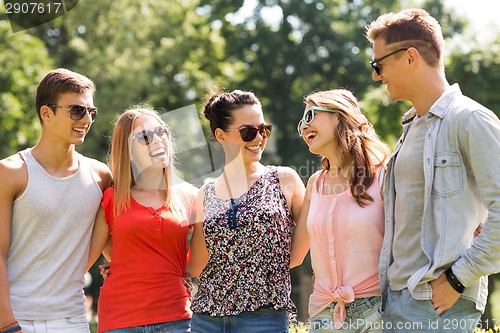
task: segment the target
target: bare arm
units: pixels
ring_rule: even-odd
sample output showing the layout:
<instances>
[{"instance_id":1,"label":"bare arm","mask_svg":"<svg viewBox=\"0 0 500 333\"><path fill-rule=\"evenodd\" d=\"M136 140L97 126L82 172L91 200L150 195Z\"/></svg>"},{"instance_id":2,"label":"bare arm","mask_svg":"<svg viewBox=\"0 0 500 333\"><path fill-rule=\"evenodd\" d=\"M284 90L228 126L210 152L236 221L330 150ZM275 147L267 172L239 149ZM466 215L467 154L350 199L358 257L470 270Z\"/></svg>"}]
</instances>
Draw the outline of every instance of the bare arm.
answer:
<instances>
[{"instance_id":1,"label":"bare arm","mask_svg":"<svg viewBox=\"0 0 500 333\"><path fill-rule=\"evenodd\" d=\"M310 241L307 228L307 219L310 205L311 181L309 181L305 193L303 203L300 215L297 221L292 240L291 259L290 268L293 268L302 264L304 259L308 252L310 247Z\"/></svg>"},{"instance_id":2,"label":"bare arm","mask_svg":"<svg viewBox=\"0 0 500 333\"><path fill-rule=\"evenodd\" d=\"M278 174L282 189L287 201L288 206L291 211L294 220L297 224L298 219L299 219L304 197L305 188L303 183L298 174L292 169L288 167L280 167Z\"/></svg>"},{"instance_id":3,"label":"bare arm","mask_svg":"<svg viewBox=\"0 0 500 333\"><path fill-rule=\"evenodd\" d=\"M111 185L112 181L112 177L111 172L108 166L105 164L99 161L93 159L89 159L92 170L100 188L102 188L101 189L103 193L105 189Z\"/></svg>"},{"instance_id":4,"label":"bare arm","mask_svg":"<svg viewBox=\"0 0 500 333\"><path fill-rule=\"evenodd\" d=\"M291 210L294 222L296 223L292 240L291 259L291 268L292 268L301 264L309 248L309 240L307 232L306 222L309 200L305 201L305 189L302 181L297 173L293 169L286 167L281 167L279 170L279 176L283 191L287 200L288 205ZM305 202L308 207L303 207Z\"/></svg>"},{"instance_id":5,"label":"bare arm","mask_svg":"<svg viewBox=\"0 0 500 333\"><path fill-rule=\"evenodd\" d=\"M196 204L196 220L194 224L194 230L191 241L190 245L190 249L188 255L188 260L186 270L186 274L191 277L197 277L205 266L208 260L208 253L202 228L201 222L203 215L203 197L204 187L202 187L198 193Z\"/></svg>"},{"instance_id":6,"label":"bare arm","mask_svg":"<svg viewBox=\"0 0 500 333\"><path fill-rule=\"evenodd\" d=\"M24 191L27 183L27 171L22 159L17 154L0 161L0 178L3 182L0 192L0 325L14 321L15 318L11 308L9 285L7 270L7 256L11 240L11 233L12 213L14 200Z\"/></svg>"},{"instance_id":7,"label":"bare arm","mask_svg":"<svg viewBox=\"0 0 500 333\"><path fill-rule=\"evenodd\" d=\"M93 230L91 240L88 260L87 267L87 272L98 258L105 248L108 242L109 238L109 231L107 223L105 219L104 209L100 205L98 212L97 212Z\"/></svg>"}]
</instances>

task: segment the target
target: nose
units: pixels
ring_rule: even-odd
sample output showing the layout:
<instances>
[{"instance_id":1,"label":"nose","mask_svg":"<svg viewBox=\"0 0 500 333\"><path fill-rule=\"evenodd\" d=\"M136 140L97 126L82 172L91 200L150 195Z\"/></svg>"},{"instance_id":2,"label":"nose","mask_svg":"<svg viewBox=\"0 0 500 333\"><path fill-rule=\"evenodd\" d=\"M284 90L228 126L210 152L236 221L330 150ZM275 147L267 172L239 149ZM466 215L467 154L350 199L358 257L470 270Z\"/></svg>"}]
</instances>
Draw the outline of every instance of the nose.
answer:
<instances>
[{"instance_id":1,"label":"nose","mask_svg":"<svg viewBox=\"0 0 500 333\"><path fill-rule=\"evenodd\" d=\"M377 74L377 73L374 69L372 72L372 79L373 81L377 81L381 80L381 75Z\"/></svg>"},{"instance_id":2,"label":"nose","mask_svg":"<svg viewBox=\"0 0 500 333\"><path fill-rule=\"evenodd\" d=\"M267 138L263 136L260 130L258 130L256 134L256 137L253 139L256 140L261 141L267 139Z\"/></svg>"},{"instance_id":3,"label":"nose","mask_svg":"<svg viewBox=\"0 0 500 333\"><path fill-rule=\"evenodd\" d=\"M94 123L93 122L92 118L90 114L89 109L86 109L84 115L84 117L80 120L84 120L90 124Z\"/></svg>"},{"instance_id":4,"label":"nose","mask_svg":"<svg viewBox=\"0 0 500 333\"><path fill-rule=\"evenodd\" d=\"M304 131L308 128L308 124L307 124L303 121L301 121L299 128L301 136L302 135Z\"/></svg>"}]
</instances>

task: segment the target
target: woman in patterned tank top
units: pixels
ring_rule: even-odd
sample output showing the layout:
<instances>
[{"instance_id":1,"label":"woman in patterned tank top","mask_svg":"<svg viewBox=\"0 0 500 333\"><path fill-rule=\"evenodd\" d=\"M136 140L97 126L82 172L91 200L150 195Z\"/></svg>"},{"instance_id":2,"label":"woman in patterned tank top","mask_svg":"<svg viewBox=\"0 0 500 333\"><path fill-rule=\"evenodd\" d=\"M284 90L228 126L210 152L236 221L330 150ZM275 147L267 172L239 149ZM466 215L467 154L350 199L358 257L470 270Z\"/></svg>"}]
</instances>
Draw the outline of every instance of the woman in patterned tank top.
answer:
<instances>
[{"instance_id":1,"label":"woman in patterned tank top","mask_svg":"<svg viewBox=\"0 0 500 333\"><path fill-rule=\"evenodd\" d=\"M217 142L222 145L225 156L225 166L221 175L201 188L198 195L196 224L191 244L191 255L186 272L192 276L199 276L199 286L192 303L193 316L192 323L192 332L246 332L279 333L288 331L290 316L293 320L296 310L290 297L291 287L289 270L292 229L300 211L304 193L304 186L296 171L286 167L265 167L260 161L268 138L271 134L272 126L264 121L261 103L252 92L236 90L230 92L217 92L210 96L204 107L205 117L209 120L212 133Z\"/></svg>"}]
</instances>

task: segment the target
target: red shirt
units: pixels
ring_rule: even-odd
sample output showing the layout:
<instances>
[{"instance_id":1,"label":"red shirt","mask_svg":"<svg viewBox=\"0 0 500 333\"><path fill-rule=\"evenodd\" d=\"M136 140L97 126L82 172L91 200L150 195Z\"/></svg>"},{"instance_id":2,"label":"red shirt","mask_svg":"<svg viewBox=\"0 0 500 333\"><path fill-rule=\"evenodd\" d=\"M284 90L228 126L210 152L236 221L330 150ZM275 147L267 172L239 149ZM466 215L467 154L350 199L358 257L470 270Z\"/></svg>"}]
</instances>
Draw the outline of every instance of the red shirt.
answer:
<instances>
[{"instance_id":1,"label":"red shirt","mask_svg":"<svg viewBox=\"0 0 500 333\"><path fill-rule=\"evenodd\" d=\"M192 314L190 310L191 298L182 282L185 270L187 255L187 240L190 223L195 213L195 194L183 192L180 196L176 191L171 194L184 199L176 201L184 205L184 214L172 209L163 207L158 209L142 206L131 197L131 207L115 220L113 216L114 188L108 188L104 193L102 203L112 242L112 260L109 274L101 288L98 304L99 332L120 328L159 323L191 318Z\"/></svg>"}]
</instances>

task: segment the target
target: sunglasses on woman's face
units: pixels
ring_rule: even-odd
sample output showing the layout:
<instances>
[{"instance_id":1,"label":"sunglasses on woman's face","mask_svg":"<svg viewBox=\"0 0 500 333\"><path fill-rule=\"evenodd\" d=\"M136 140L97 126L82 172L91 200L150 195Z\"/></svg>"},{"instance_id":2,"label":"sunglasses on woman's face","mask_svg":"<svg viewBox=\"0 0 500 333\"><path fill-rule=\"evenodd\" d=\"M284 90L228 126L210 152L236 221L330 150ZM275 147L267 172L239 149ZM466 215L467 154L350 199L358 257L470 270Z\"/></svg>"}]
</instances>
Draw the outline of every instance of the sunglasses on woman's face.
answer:
<instances>
[{"instance_id":1,"label":"sunglasses on woman's face","mask_svg":"<svg viewBox=\"0 0 500 333\"><path fill-rule=\"evenodd\" d=\"M272 129L272 125L270 124L262 124L258 127L254 127L247 125L244 126L239 129L235 130L224 130L227 131L233 131L233 132L237 131L240 133L241 139L245 142L249 142L253 140L254 140L258 132L263 138L267 138L271 135Z\"/></svg>"},{"instance_id":2,"label":"sunglasses on woman's face","mask_svg":"<svg viewBox=\"0 0 500 333\"><path fill-rule=\"evenodd\" d=\"M318 111L330 112L333 113L338 112L338 110L332 109L316 106L311 106L310 108L305 111L302 118L299 122L297 128L298 133L300 137L302 137L302 133L301 129L302 123L309 125L314 119L315 112Z\"/></svg>"},{"instance_id":3,"label":"sunglasses on woman's face","mask_svg":"<svg viewBox=\"0 0 500 333\"><path fill-rule=\"evenodd\" d=\"M148 145L152 143L154 139L154 137L155 133L161 140L165 136L169 136L169 130L167 126L164 125L158 126L152 131L150 130L143 130L139 132L136 133L133 137L133 139L137 139L138 142L143 145Z\"/></svg>"},{"instance_id":4,"label":"sunglasses on woman's face","mask_svg":"<svg viewBox=\"0 0 500 333\"><path fill-rule=\"evenodd\" d=\"M83 105L74 104L70 105L67 107L60 106L55 104L48 104L46 105L52 108L60 108L66 110L70 112L70 118L73 120L80 120L84 117L86 113L88 113L90 117L92 122L96 119L98 111L98 108L94 107L87 107Z\"/></svg>"}]
</instances>

